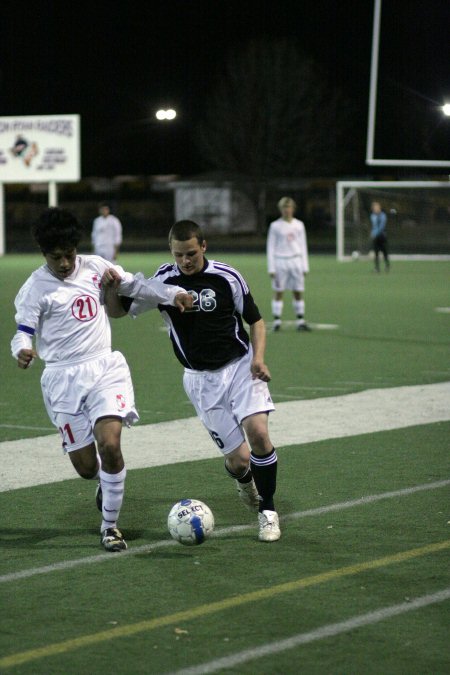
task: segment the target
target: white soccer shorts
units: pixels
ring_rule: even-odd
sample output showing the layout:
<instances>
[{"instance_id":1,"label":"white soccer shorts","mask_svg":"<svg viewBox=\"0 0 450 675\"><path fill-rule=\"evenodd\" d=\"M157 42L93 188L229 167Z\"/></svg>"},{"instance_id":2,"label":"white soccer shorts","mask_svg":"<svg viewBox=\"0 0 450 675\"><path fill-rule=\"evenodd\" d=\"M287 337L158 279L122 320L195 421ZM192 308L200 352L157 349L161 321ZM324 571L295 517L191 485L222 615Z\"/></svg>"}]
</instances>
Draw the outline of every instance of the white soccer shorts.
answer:
<instances>
[{"instance_id":1,"label":"white soccer shorts","mask_svg":"<svg viewBox=\"0 0 450 675\"><path fill-rule=\"evenodd\" d=\"M221 452L226 455L238 448L246 438L241 424L243 419L253 414L273 411L274 407L267 383L257 379L253 380L250 370L252 354L250 353L215 371L196 371L185 369L183 380L185 390L196 410L198 416Z\"/></svg>"},{"instance_id":2,"label":"white soccer shorts","mask_svg":"<svg viewBox=\"0 0 450 675\"><path fill-rule=\"evenodd\" d=\"M272 290L279 292L287 290L298 291L304 291L304 274L301 265L301 257L299 256L289 258L277 258L275 262L275 276L272 280Z\"/></svg>"},{"instance_id":3,"label":"white soccer shorts","mask_svg":"<svg viewBox=\"0 0 450 675\"><path fill-rule=\"evenodd\" d=\"M95 254L101 257L110 262L114 262L114 257L115 249L114 245L104 245L100 246L100 245L95 247Z\"/></svg>"},{"instance_id":4,"label":"white soccer shorts","mask_svg":"<svg viewBox=\"0 0 450 675\"><path fill-rule=\"evenodd\" d=\"M41 384L44 401L48 414L52 422L59 430L62 437L63 451L69 452L85 447L94 441L93 429L97 420L101 417L114 416L122 418L123 424L130 426L138 421L139 416L135 408L133 385L128 365L123 355L116 351L103 354L95 358L63 367L46 366L41 379Z\"/></svg>"}]
</instances>

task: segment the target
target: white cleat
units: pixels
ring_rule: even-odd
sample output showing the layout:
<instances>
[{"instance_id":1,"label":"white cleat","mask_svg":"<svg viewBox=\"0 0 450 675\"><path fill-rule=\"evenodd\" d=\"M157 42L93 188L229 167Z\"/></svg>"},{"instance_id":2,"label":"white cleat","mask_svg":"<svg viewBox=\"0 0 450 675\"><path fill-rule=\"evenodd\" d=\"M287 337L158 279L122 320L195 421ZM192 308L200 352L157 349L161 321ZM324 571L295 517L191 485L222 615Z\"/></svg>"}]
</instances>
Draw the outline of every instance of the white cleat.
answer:
<instances>
[{"instance_id":1,"label":"white cleat","mask_svg":"<svg viewBox=\"0 0 450 675\"><path fill-rule=\"evenodd\" d=\"M254 512L258 512L259 508L260 500L259 495L257 490L253 478L250 482L246 483L241 483L236 480L236 485L238 494L240 498L245 505L250 511Z\"/></svg>"},{"instance_id":2,"label":"white cleat","mask_svg":"<svg viewBox=\"0 0 450 675\"><path fill-rule=\"evenodd\" d=\"M259 528L259 535L258 537L259 541L268 542L275 541L279 539L281 535L279 524L279 519L278 515L275 511L265 510L258 514Z\"/></svg>"}]
</instances>

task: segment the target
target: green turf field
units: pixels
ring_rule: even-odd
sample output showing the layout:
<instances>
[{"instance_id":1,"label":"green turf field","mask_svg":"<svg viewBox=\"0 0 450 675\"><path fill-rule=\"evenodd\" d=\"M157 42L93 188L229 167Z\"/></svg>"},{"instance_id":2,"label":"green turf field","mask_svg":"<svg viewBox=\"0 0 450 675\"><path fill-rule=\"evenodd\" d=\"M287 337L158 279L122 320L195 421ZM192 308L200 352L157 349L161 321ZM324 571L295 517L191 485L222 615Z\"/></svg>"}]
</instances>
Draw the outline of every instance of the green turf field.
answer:
<instances>
[{"instance_id":1,"label":"green turf field","mask_svg":"<svg viewBox=\"0 0 450 675\"><path fill-rule=\"evenodd\" d=\"M2 514L0 580L1 603L0 672L35 674L221 672L239 674L449 673L450 665L448 646L449 601L433 595L449 588L450 515L449 510L449 422L440 422L277 448L279 463L277 505L282 521L282 540L273 544L257 543L255 518L242 507L223 471L221 458L189 462L189 450L197 441L186 437L186 463L129 471L120 523L130 547L126 554L104 554L99 545L93 483L75 479L0 493ZM435 309L450 307L448 262L394 262L390 275L373 273L369 261L341 264L330 258L312 257L306 292L307 320L322 327L301 335L288 325L278 334L268 333L267 360L272 373L271 390L275 403L338 396L360 391L449 381L450 314ZM130 365L142 425L188 417L193 414L181 386L181 372L156 311L134 321L127 318L113 321L113 345L124 352ZM1 327L0 441L10 441L54 433L43 406L39 383L42 365L36 362L29 371L18 370L8 348L15 329L13 299L22 282L42 262L38 256L6 256L0 260L0 292L5 314ZM182 547L168 538L165 521L172 502L187 496L204 500L215 513L216 535L200 547ZM270 288L263 255L213 255L237 267L246 277L264 318L270 323ZM151 273L167 255L121 255L120 262L126 269ZM0 445L2 466L16 459ZM285 298L285 319L293 319L290 298ZM423 608L414 609L416 598L425 598ZM55 449L55 463L65 461ZM382 610L378 620L371 613Z\"/></svg>"}]
</instances>

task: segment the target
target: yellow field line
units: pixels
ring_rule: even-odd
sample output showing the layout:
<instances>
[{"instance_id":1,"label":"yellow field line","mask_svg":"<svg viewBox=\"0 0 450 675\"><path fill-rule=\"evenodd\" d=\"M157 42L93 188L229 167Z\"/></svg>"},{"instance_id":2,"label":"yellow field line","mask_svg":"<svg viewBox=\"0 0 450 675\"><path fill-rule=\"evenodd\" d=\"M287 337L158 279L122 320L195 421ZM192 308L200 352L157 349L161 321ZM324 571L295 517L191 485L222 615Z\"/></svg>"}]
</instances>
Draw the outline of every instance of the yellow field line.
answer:
<instances>
[{"instance_id":1,"label":"yellow field line","mask_svg":"<svg viewBox=\"0 0 450 675\"><path fill-rule=\"evenodd\" d=\"M443 541L365 562L344 567L277 585L221 600L164 616L106 630L38 648L16 653L0 659L0 668L7 668L43 658L60 654L83 647L118 638L125 637L167 626L176 623L188 621L242 605L257 601L265 600L281 594L298 590L386 566L406 561L450 548L450 540Z\"/></svg>"}]
</instances>

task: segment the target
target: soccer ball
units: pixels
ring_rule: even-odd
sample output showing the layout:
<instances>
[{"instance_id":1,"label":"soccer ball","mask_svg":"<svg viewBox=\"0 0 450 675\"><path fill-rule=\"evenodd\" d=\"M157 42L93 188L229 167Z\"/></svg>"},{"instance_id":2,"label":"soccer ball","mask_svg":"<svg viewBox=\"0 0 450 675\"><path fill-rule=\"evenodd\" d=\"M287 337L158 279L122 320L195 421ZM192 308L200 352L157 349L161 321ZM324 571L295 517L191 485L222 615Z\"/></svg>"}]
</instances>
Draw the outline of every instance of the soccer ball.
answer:
<instances>
[{"instance_id":1,"label":"soccer ball","mask_svg":"<svg viewBox=\"0 0 450 675\"><path fill-rule=\"evenodd\" d=\"M359 260L360 256L360 255L359 251L355 250L351 253L352 260L356 261Z\"/></svg>"},{"instance_id":2,"label":"soccer ball","mask_svg":"<svg viewBox=\"0 0 450 675\"><path fill-rule=\"evenodd\" d=\"M172 538L184 545L197 545L203 543L211 534L214 528L214 517L208 506L199 500L191 499L185 499L174 504L169 513L168 518L168 528Z\"/></svg>"}]
</instances>

